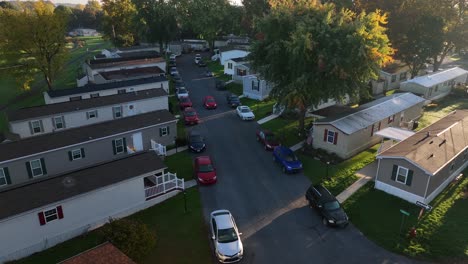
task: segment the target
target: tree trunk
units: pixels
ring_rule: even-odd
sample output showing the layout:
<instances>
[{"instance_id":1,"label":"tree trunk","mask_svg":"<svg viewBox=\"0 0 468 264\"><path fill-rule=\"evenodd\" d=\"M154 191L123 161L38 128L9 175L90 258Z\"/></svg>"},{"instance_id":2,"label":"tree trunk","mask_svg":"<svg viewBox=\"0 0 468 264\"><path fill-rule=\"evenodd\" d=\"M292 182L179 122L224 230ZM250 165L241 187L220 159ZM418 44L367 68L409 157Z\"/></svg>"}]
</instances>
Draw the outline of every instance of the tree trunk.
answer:
<instances>
[{"instance_id":1,"label":"tree trunk","mask_svg":"<svg viewBox=\"0 0 468 264\"><path fill-rule=\"evenodd\" d=\"M45 74L44 73L44 77L48 87L48 90L51 91L53 90L52 83L51 79Z\"/></svg>"},{"instance_id":2,"label":"tree trunk","mask_svg":"<svg viewBox=\"0 0 468 264\"><path fill-rule=\"evenodd\" d=\"M299 117L298 122L299 123L298 127L299 133L301 137L302 137L306 136L302 134L304 134L305 124L305 117L307 110L305 107L300 107L299 113Z\"/></svg>"}]
</instances>

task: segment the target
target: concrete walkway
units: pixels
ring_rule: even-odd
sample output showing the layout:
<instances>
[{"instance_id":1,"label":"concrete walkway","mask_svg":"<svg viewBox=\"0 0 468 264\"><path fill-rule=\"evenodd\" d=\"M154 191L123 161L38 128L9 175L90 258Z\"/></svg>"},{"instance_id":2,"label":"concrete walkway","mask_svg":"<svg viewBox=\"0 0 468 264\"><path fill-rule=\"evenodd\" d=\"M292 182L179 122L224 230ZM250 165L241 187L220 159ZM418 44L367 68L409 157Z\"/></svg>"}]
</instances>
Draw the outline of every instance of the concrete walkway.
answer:
<instances>
[{"instance_id":1,"label":"concrete walkway","mask_svg":"<svg viewBox=\"0 0 468 264\"><path fill-rule=\"evenodd\" d=\"M360 178L336 197L339 202L342 203L345 201L353 194L368 182L373 179L374 179L377 169L377 161L374 161L366 166L360 170L356 172L356 176Z\"/></svg>"},{"instance_id":2,"label":"concrete walkway","mask_svg":"<svg viewBox=\"0 0 468 264\"><path fill-rule=\"evenodd\" d=\"M175 154L179 152L181 152L188 149L188 147L186 146L179 146L181 147L177 147L177 151L176 152L176 148L166 151L166 156L169 156Z\"/></svg>"},{"instance_id":3,"label":"concrete walkway","mask_svg":"<svg viewBox=\"0 0 468 264\"><path fill-rule=\"evenodd\" d=\"M278 117L279 117L279 115L273 114L271 115L270 115L261 119L258 121L257 122L258 124L262 124L272 120Z\"/></svg>"},{"instance_id":4,"label":"concrete walkway","mask_svg":"<svg viewBox=\"0 0 468 264\"><path fill-rule=\"evenodd\" d=\"M304 144L305 141L304 140L300 142L290 147L290 148L292 151L296 151L302 148Z\"/></svg>"},{"instance_id":5,"label":"concrete walkway","mask_svg":"<svg viewBox=\"0 0 468 264\"><path fill-rule=\"evenodd\" d=\"M193 180L185 181L184 184L185 189L191 188L198 185L196 180L195 179L191 179Z\"/></svg>"}]
</instances>

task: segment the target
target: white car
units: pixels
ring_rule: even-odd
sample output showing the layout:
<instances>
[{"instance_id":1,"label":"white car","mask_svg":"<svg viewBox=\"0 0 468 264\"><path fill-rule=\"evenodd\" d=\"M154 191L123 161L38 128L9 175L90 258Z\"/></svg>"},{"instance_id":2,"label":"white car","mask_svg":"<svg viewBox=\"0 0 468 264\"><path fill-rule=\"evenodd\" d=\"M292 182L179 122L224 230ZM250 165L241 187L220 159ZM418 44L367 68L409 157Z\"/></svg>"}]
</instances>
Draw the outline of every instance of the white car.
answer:
<instances>
[{"instance_id":1,"label":"white car","mask_svg":"<svg viewBox=\"0 0 468 264\"><path fill-rule=\"evenodd\" d=\"M243 245L240 239L240 235L242 235L238 230L233 217L228 210L215 210L210 215L210 227L212 238L214 244L215 252L217 259L222 263L232 263L240 261L243 257Z\"/></svg>"},{"instance_id":2,"label":"white car","mask_svg":"<svg viewBox=\"0 0 468 264\"><path fill-rule=\"evenodd\" d=\"M170 60L175 60L176 58L176 54L171 54L170 56Z\"/></svg>"},{"instance_id":3,"label":"white car","mask_svg":"<svg viewBox=\"0 0 468 264\"><path fill-rule=\"evenodd\" d=\"M189 93L187 89L183 87L179 87L178 89L177 87L176 95L179 100L180 100L180 98L184 97L188 97L189 95Z\"/></svg>"},{"instance_id":4,"label":"white car","mask_svg":"<svg viewBox=\"0 0 468 264\"><path fill-rule=\"evenodd\" d=\"M197 64L202 60L202 59L200 54L196 54L195 57L195 61L194 59L196 65Z\"/></svg>"},{"instance_id":5,"label":"white car","mask_svg":"<svg viewBox=\"0 0 468 264\"><path fill-rule=\"evenodd\" d=\"M248 106L238 106L236 109L237 115L243 120L253 120L255 119L255 115L254 114Z\"/></svg>"},{"instance_id":6,"label":"white car","mask_svg":"<svg viewBox=\"0 0 468 264\"><path fill-rule=\"evenodd\" d=\"M176 67L172 67L170 70L170 75L172 76L179 75L179 73Z\"/></svg>"}]
</instances>

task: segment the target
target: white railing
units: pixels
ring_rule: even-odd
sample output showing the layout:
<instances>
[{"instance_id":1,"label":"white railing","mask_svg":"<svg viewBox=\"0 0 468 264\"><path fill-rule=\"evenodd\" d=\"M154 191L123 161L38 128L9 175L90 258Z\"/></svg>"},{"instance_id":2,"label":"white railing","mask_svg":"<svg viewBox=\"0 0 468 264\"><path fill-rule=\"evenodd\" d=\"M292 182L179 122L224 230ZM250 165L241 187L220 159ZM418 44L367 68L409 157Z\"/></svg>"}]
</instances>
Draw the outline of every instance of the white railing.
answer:
<instances>
[{"instance_id":1,"label":"white railing","mask_svg":"<svg viewBox=\"0 0 468 264\"><path fill-rule=\"evenodd\" d=\"M151 187L145 188L145 196L147 199L150 198L164 194L175 190L185 190L184 179L178 179L176 173L167 173L160 176L156 176L156 175L149 177L155 177L149 180L153 181L156 185Z\"/></svg>"},{"instance_id":2,"label":"white railing","mask_svg":"<svg viewBox=\"0 0 468 264\"><path fill-rule=\"evenodd\" d=\"M163 145L158 143L153 140L151 140L151 150L154 150L157 154L158 155L162 156L166 156L166 146Z\"/></svg>"}]
</instances>

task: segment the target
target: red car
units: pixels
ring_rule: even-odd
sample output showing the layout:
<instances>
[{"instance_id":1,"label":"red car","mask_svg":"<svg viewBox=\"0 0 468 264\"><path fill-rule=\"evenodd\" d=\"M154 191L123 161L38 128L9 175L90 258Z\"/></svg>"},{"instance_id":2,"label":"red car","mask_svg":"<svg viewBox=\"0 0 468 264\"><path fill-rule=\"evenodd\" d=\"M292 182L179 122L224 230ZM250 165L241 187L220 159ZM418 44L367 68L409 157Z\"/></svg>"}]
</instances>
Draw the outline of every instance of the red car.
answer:
<instances>
[{"instance_id":1,"label":"red car","mask_svg":"<svg viewBox=\"0 0 468 264\"><path fill-rule=\"evenodd\" d=\"M216 101L215 101L214 97L210 96L205 96L203 102L204 107L207 109L216 109L217 105Z\"/></svg>"},{"instance_id":2,"label":"red car","mask_svg":"<svg viewBox=\"0 0 468 264\"><path fill-rule=\"evenodd\" d=\"M280 145L279 141L277 139L273 133L267 130L257 130L256 135L256 139L264 145L265 150L272 150L276 147Z\"/></svg>"},{"instance_id":3,"label":"red car","mask_svg":"<svg viewBox=\"0 0 468 264\"><path fill-rule=\"evenodd\" d=\"M182 110L188 107L192 107L192 103L189 97L181 97L179 102L179 106Z\"/></svg>"},{"instance_id":4,"label":"red car","mask_svg":"<svg viewBox=\"0 0 468 264\"><path fill-rule=\"evenodd\" d=\"M205 184L212 184L217 182L216 170L215 169L211 160L209 156L199 156L194 159L194 171L196 178L200 183Z\"/></svg>"},{"instance_id":5,"label":"red car","mask_svg":"<svg viewBox=\"0 0 468 264\"><path fill-rule=\"evenodd\" d=\"M190 107L186 107L188 108L185 108L183 113L184 119L186 125L198 124L199 122L199 118L197 113L194 108Z\"/></svg>"}]
</instances>

